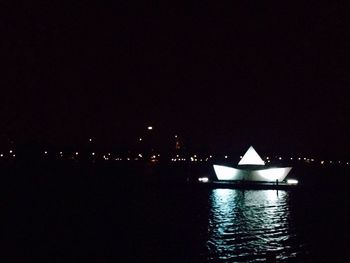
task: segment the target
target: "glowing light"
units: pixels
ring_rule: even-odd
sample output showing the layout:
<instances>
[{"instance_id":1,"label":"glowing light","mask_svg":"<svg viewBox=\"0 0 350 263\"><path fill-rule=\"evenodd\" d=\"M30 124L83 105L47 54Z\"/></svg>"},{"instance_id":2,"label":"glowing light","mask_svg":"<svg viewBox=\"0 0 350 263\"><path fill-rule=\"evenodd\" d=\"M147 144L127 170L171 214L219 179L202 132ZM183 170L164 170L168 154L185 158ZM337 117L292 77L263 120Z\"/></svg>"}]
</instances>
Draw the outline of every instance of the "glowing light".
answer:
<instances>
[{"instance_id":1,"label":"glowing light","mask_svg":"<svg viewBox=\"0 0 350 263\"><path fill-rule=\"evenodd\" d=\"M152 126L148 126L147 129L149 130L153 130L153 127Z\"/></svg>"},{"instance_id":2,"label":"glowing light","mask_svg":"<svg viewBox=\"0 0 350 263\"><path fill-rule=\"evenodd\" d=\"M282 157L279 157L279 160L282 160Z\"/></svg>"},{"instance_id":3,"label":"glowing light","mask_svg":"<svg viewBox=\"0 0 350 263\"><path fill-rule=\"evenodd\" d=\"M89 142L92 142L92 138L91 139L90 137Z\"/></svg>"},{"instance_id":4,"label":"glowing light","mask_svg":"<svg viewBox=\"0 0 350 263\"><path fill-rule=\"evenodd\" d=\"M3 157L5 155L1 154L0 153L0 157Z\"/></svg>"},{"instance_id":5,"label":"glowing light","mask_svg":"<svg viewBox=\"0 0 350 263\"><path fill-rule=\"evenodd\" d=\"M298 184L298 180L294 179L288 179L287 182L289 184L295 184L293 185Z\"/></svg>"},{"instance_id":6,"label":"glowing light","mask_svg":"<svg viewBox=\"0 0 350 263\"><path fill-rule=\"evenodd\" d=\"M75 152L75 155L79 155L79 152Z\"/></svg>"},{"instance_id":7,"label":"glowing light","mask_svg":"<svg viewBox=\"0 0 350 263\"><path fill-rule=\"evenodd\" d=\"M238 165L265 165L265 163L257 153L253 147L251 145L249 148L242 158L239 162Z\"/></svg>"},{"instance_id":8,"label":"glowing light","mask_svg":"<svg viewBox=\"0 0 350 263\"><path fill-rule=\"evenodd\" d=\"M229 157L226 155L223 157L226 159Z\"/></svg>"},{"instance_id":9,"label":"glowing light","mask_svg":"<svg viewBox=\"0 0 350 263\"><path fill-rule=\"evenodd\" d=\"M175 138L178 138L178 135L175 135Z\"/></svg>"},{"instance_id":10,"label":"glowing light","mask_svg":"<svg viewBox=\"0 0 350 263\"><path fill-rule=\"evenodd\" d=\"M142 141L142 138L139 138L139 141Z\"/></svg>"},{"instance_id":11,"label":"glowing light","mask_svg":"<svg viewBox=\"0 0 350 263\"><path fill-rule=\"evenodd\" d=\"M143 156L140 152L138 155L141 159Z\"/></svg>"},{"instance_id":12,"label":"glowing light","mask_svg":"<svg viewBox=\"0 0 350 263\"><path fill-rule=\"evenodd\" d=\"M9 153L13 153L12 149L11 151L10 149Z\"/></svg>"},{"instance_id":13,"label":"glowing light","mask_svg":"<svg viewBox=\"0 0 350 263\"><path fill-rule=\"evenodd\" d=\"M195 161L194 160L194 158L192 157L190 157L191 162Z\"/></svg>"},{"instance_id":14,"label":"glowing light","mask_svg":"<svg viewBox=\"0 0 350 263\"><path fill-rule=\"evenodd\" d=\"M49 153L47 152L46 150L44 153L45 155Z\"/></svg>"},{"instance_id":15,"label":"glowing light","mask_svg":"<svg viewBox=\"0 0 350 263\"><path fill-rule=\"evenodd\" d=\"M63 155L63 152L61 150L60 155Z\"/></svg>"},{"instance_id":16,"label":"glowing light","mask_svg":"<svg viewBox=\"0 0 350 263\"><path fill-rule=\"evenodd\" d=\"M92 156L95 156L95 152L92 152Z\"/></svg>"},{"instance_id":17,"label":"glowing light","mask_svg":"<svg viewBox=\"0 0 350 263\"><path fill-rule=\"evenodd\" d=\"M209 182L209 178L207 177L201 177L197 179L199 180L198 181L205 183Z\"/></svg>"},{"instance_id":18,"label":"glowing light","mask_svg":"<svg viewBox=\"0 0 350 263\"><path fill-rule=\"evenodd\" d=\"M13 153L13 157L16 157L15 153L14 155Z\"/></svg>"},{"instance_id":19,"label":"glowing light","mask_svg":"<svg viewBox=\"0 0 350 263\"><path fill-rule=\"evenodd\" d=\"M324 163L323 159L321 162L322 166Z\"/></svg>"}]
</instances>

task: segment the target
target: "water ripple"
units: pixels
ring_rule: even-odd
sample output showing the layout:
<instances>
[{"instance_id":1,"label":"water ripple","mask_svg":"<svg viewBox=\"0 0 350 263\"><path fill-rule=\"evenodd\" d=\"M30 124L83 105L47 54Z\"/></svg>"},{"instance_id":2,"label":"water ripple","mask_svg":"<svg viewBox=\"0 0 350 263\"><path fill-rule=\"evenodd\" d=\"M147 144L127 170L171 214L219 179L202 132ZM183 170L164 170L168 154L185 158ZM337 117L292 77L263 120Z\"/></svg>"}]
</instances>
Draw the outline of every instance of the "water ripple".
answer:
<instances>
[{"instance_id":1,"label":"water ripple","mask_svg":"<svg viewBox=\"0 0 350 263\"><path fill-rule=\"evenodd\" d=\"M208 231L209 237L207 243L207 248L209 256L209 261L232 262L259 262L264 261L264 256L266 252L272 250L276 252L280 261L289 257L295 257L303 245L297 246L291 244L295 235L293 228L290 225L290 211L288 203L289 193L285 191L266 190L254 191L247 191L228 189L214 189L210 196L210 212L208 224Z\"/></svg>"}]
</instances>

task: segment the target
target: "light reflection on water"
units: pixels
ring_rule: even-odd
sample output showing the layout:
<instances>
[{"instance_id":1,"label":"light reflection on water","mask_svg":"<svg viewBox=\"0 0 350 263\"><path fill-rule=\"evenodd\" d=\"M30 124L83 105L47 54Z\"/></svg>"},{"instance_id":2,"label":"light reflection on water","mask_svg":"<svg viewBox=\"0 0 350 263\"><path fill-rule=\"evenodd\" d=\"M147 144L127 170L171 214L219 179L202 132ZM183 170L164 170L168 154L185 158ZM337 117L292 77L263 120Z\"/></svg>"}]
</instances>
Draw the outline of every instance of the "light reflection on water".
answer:
<instances>
[{"instance_id":1,"label":"light reflection on water","mask_svg":"<svg viewBox=\"0 0 350 263\"><path fill-rule=\"evenodd\" d=\"M295 235L294 231L290 224L290 212L288 203L289 193L285 191L267 190L254 190L248 191L229 189L214 189L210 195L210 211L208 229L209 238L208 236L207 247L209 256L208 261L233 262L257 262L265 260L264 256L267 251L275 251L279 260L295 257L298 249L291 245L292 240Z\"/></svg>"}]
</instances>

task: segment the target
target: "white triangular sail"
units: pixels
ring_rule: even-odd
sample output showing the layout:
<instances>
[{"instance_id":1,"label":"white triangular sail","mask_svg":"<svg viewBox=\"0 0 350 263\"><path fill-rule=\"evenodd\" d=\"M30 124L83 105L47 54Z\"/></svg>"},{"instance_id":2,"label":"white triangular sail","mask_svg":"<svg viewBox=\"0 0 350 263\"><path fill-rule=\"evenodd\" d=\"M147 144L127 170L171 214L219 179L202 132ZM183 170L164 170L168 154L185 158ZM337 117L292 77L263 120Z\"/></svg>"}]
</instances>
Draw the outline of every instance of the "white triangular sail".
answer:
<instances>
[{"instance_id":1,"label":"white triangular sail","mask_svg":"<svg viewBox=\"0 0 350 263\"><path fill-rule=\"evenodd\" d=\"M238 165L265 165L265 163L258 154L252 146L249 147L249 148L242 158L239 162Z\"/></svg>"}]
</instances>

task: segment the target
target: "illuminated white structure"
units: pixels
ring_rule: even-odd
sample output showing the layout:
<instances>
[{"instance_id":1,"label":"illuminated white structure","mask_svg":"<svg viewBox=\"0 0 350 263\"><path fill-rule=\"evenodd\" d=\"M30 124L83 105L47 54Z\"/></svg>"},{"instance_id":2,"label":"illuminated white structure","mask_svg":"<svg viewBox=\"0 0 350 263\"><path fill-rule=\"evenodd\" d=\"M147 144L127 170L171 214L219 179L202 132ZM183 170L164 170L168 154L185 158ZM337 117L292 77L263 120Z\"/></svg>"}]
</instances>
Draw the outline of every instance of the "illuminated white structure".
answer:
<instances>
[{"instance_id":1,"label":"illuminated white structure","mask_svg":"<svg viewBox=\"0 0 350 263\"><path fill-rule=\"evenodd\" d=\"M277 179L280 182L284 180L292 168L293 167L285 167L281 168L271 167L266 167L265 163L257 153L253 147L251 146L247 151L238 164L242 169L219 165L214 165L214 169L217 176L218 180L243 181L270 182L276 182Z\"/></svg>"}]
</instances>

